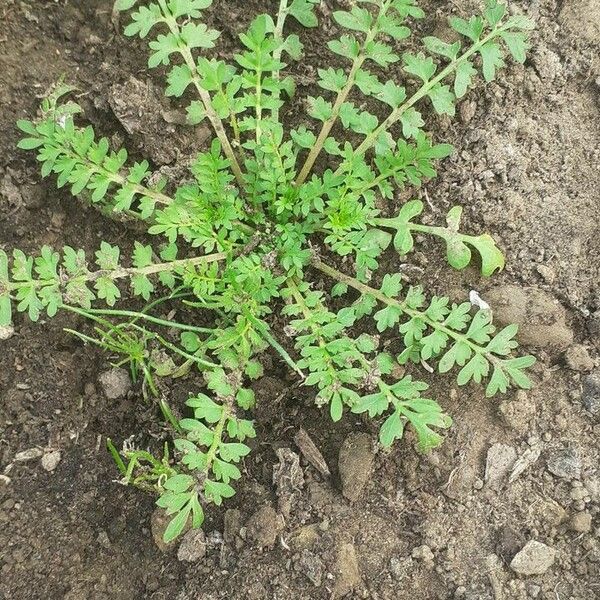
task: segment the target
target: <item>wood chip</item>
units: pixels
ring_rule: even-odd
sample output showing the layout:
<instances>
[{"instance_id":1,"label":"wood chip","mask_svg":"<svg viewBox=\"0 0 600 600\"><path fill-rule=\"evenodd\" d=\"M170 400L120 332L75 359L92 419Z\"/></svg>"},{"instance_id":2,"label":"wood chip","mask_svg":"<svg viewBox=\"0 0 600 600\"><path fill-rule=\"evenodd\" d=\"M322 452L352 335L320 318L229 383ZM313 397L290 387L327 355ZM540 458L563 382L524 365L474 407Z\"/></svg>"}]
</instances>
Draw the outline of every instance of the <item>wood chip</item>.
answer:
<instances>
[{"instance_id":1,"label":"wood chip","mask_svg":"<svg viewBox=\"0 0 600 600\"><path fill-rule=\"evenodd\" d=\"M311 465L324 476L329 477L332 475L322 454L304 429L300 427L294 438L297 445L302 454Z\"/></svg>"}]
</instances>

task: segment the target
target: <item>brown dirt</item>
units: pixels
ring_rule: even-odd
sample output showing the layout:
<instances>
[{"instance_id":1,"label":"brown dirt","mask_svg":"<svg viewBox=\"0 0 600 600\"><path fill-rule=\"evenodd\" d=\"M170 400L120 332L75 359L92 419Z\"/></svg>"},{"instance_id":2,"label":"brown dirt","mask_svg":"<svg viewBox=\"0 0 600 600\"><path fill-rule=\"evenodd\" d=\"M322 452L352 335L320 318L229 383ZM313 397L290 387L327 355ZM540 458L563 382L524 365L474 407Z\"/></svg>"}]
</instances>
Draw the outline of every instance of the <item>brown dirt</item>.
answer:
<instances>
[{"instance_id":1,"label":"brown dirt","mask_svg":"<svg viewBox=\"0 0 600 600\"><path fill-rule=\"evenodd\" d=\"M343 496L336 462L342 442L352 430L375 434L375 427L352 415L333 426L311 403L310 394L290 386L275 367L258 388L259 444L245 465L246 476L226 518L215 510L206 525L207 555L198 563L179 562L174 552L161 553L149 533L153 499L116 483L114 466L102 446L106 435L119 440L149 428L153 413L134 390L126 400L107 402L96 383L105 358L61 331L71 320L62 316L37 326L19 319L14 337L2 343L0 378L0 470L9 478L0 482L0 599L140 599L323 599L346 592L352 598L432 600L451 598L474 600L589 600L600 597L600 423L581 406L582 370L592 368L580 360L581 348L567 350L547 339L531 342L540 361L534 370L535 390L489 401L475 388L454 390L450 378L434 379L433 389L456 419L443 448L423 458L407 442L376 456L374 471L354 505ZM482 293L508 284L544 290L542 305L562 304L573 342L587 347L597 370L600 345L600 105L600 8L595 0L524 0L512 2L537 20L533 49L525 67L511 66L498 82L469 94L454 122L431 118L438 139L454 143L458 154L443 164L440 177L426 187L438 217L455 202L464 205L467 230L493 232L507 255L508 269L491 282L481 280L475 271L450 274L435 243L410 258L436 289L450 288L458 299L474 288ZM104 219L40 178L34 159L16 150L16 119L34 115L40 96L63 72L79 87L87 118L103 133L124 141L131 150L168 166L179 151L183 160L203 143L207 133L175 126L169 104L150 102L142 123L123 129L114 95L125 90L144 106L163 85L159 74L145 72L146 49L114 33L108 0L0 1L0 248L34 250L43 244L93 246L101 239L130 242L136 232ZM278 507L272 477L279 447L298 451L292 439L300 426L308 432L335 474L329 481L303 461L304 485L292 492L289 516L273 547L256 548L256 540L281 523L266 506ZM520 458L537 457L511 484L501 472L499 482L484 481L488 449L498 442L512 447ZM558 551L556 561L543 576L518 576L508 564L528 540L541 541ZM234 48L235 34L263 2L228 2L214 24L225 33L218 49L228 57ZM442 16L452 10L469 13L479 2L429 1L432 16L418 28L427 33L444 28ZM297 66L298 74L310 78L309 64L321 64L323 44L330 32L326 28L310 33L306 61ZM33 448L61 450L61 459L53 473L43 469L39 459L14 464L16 453ZM566 450L572 479L559 475ZM147 85L145 92L129 82L132 76ZM327 12L339 4L328 0L323 10Z\"/></svg>"}]
</instances>

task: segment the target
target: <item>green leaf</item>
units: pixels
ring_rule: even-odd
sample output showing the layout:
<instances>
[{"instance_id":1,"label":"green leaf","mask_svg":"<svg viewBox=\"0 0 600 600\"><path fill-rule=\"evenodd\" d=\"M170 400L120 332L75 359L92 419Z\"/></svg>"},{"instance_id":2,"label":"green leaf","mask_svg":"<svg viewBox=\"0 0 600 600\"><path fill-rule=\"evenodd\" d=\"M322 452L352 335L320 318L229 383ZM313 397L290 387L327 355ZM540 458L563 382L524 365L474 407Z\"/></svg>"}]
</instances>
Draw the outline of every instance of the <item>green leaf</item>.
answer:
<instances>
[{"instance_id":1,"label":"green leaf","mask_svg":"<svg viewBox=\"0 0 600 600\"><path fill-rule=\"evenodd\" d=\"M223 407L215 402L207 396L200 394L195 397L191 398L186 401L187 405L193 408L196 419L203 419L209 423L215 423L219 421L222 415Z\"/></svg>"},{"instance_id":2,"label":"green leaf","mask_svg":"<svg viewBox=\"0 0 600 600\"><path fill-rule=\"evenodd\" d=\"M399 86L389 79L380 89L376 94L376 97L393 108L397 108L403 103L406 98L406 91L404 87Z\"/></svg>"},{"instance_id":3,"label":"green leaf","mask_svg":"<svg viewBox=\"0 0 600 600\"><path fill-rule=\"evenodd\" d=\"M367 58L373 61L380 66L384 68L398 61L399 60L399 56L393 52L389 45L376 41L371 41L366 46L364 51Z\"/></svg>"},{"instance_id":4,"label":"green leaf","mask_svg":"<svg viewBox=\"0 0 600 600\"><path fill-rule=\"evenodd\" d=\"M400 117L400 121L402 125L402 131L403 135L406 139L413 138L417 138L424 123L420 113L415 109L411 107L405 111Z\"/></svg>"},{"instance_id":5,"label":"green leaf","mask_svg":"<svg viewBox=\"0 0 600 600\"><path fill-rule=\"evenodd\" d=\"M438 367L440 373L445 373L451 370L455 364L462 367L472 355L472 351L470 347L467 343L458 340L444 355L439 362Z\"/></svg>"},{"instance_id":6,"label":"green leaf","mask_svg":"<svg viewBox=\"0 0 600 600\"><path fill-rule=\"evenodd\" d=\"M114 9L118 11L125 11L130 9L136 4L138 0L116 0L114 4Z\"/></svg>"},{"instance_id":7,"label":"green leaf","mask_svg":"<svg viewBox=\"0 0 600 600\"><path fill-rule=\"evenodd\" d=\"M360 44L353 36L343 35L340 39L328 41L328 48L333 52L348 59L352 60L357 57L360 51Z\"/></svg>"},{"instance_id":8,"label":"green leaf","mask_svg":"<svg viewBox=\"0 0 600 600\"><path fill-rule=\"evenodd\" d=\"M489 370L489 363L487 359L480 354L476 353L466 365L461 370L458 375L457 380L458 385L462 386L469 382L472 378L475 383L481 383L483 377L487 377Z\"/></svg>"},{"instance_id":9,"label":"green leaf","mask_svg":"<svg viewBox=\"0 0 600 600\"><path fill-rule=\"evenodd\" d=\"M186 526L191 509L191 505L188 505L178 513L169 523L163 535L163 540L165 543L169 543L178 537L182 532Z\"/></svg>"},{"instance_id":10,"label":"green leaf","mask_svg":"<svg viewBox=\"0 0 600 600\"><path fill-rule=\"evenodd\" d=\"M471 85L472 79L477 73L477 72L470 60L466 60L458 65L455 72L454 91L457 98L462 98L465 94Z\"/></svg>"},{"instance_id":11,"label":"green leaf","mask_svg":"<svg viewBox=\"0 0 600 600\"><path fill-rule=\"evenodd\" d=\"M501 48L495 41L489 41L480 48L479 52L482 58L483 64L483 71L484 79L488 82L494 80L496 72L496 68L500 68L504 66L503 55Z\"/></svg>"},{"instance_id":12,"label":"green leaf","mask_svg":"<svg viewBox=\"0 0 600 600\"><path fill-rule=\"evenodd\" d=\"M389 298L394 298L398 296L402 288L402 278L401 274L397 273L398 274L385 274L380 290L383 294Z\"/></svg>"},{"instance_id":13,"label":"green leaf","mask_svg":"<svg viewBox=\"0 0 600 600\"><path fill-rule=\"evenodd\" d=\"M450 24L453 29L462 35L466 36L474 42L479 41L484 27L484 23L482 18L478 16L472 16L469 21L467 21L461 18L453 17L449 19Z\"/></svg>"},{"instance_id":14,"label":"green leaf","mask_svg":"<svg viewBox=\"0 0 600 600\"><path fill-rule=\"evenodd\" d=\"M392 327L397 324L402 314L401 308L395 305L390 305L374 314L374 318L376 322L378 331L382 332Z\"/></svg>"},{"instance_id":15,"label":"green leaf","mask_svg":"<svg viewBox=\"0 0 600 600\"><path fill-rule=\"evenodd\" d=\"M501 36L514 59L516 61L521 64L525 62L526 58L526 53L530 46L527 40L527 34L520 32L503 31Z\"/></svg>"},{"instance_id":16,"label":"green leaf","mask_svg":"<svg viewBox=\"0 0 600 600\"><path fill-rule=\"evenodd\" d=\"M168 86L166 90L166 95L168 96L181 97L193 80L191 71L187 65L179 65L174 67L169 73L167 78Z\"/></svg>"},{"instance_id":17,"label":"green leaf","mask_svg":"<svg viewBox=\"0 0 600 600\"><path fill-rule=\"evenodd\" d=\"M382 446L386 448L391 447L394 441L403 437L404 427L401 417L401 413L398 411L394 411L385 421L380 429L379 436L379 440Z\"/></svg>"},{"instance_id":18,"label":"green leaf","mask_svg":"<svg viewBox=\"0 0 600 600\"><path fill-rule=\"evenodd\" d=\"M425 45L425 46L430 52L441 55L453 61L458 55L461 45L459 41L452 44L449 44L435 37L429 36L422 39Z\"/></svg>"},{"instance_id":19,"label":"green leaf","mask_svg":"<svg viewBox=\"0 0 600 600\"><path fill-rule=\"evenodd\" d=\"M454 102L455 98L449 87L446 85L438 84L429 91L428 95L432 102L435 111L439 114L447 114L452 117L455 115L455 106Z\"/></svg>"},{"instance_id":20,"label":"green leaf","mask_svg":"<svg viewBox=\"0 0 600 600\"><path fill-rule=\"evenodd\" d=\"M348 29L365 33L368 33L372 25L373 19L368 10L354 6L350 12L342 11L333 11L333 19L341 26Z\"/></svg>"},{"instance_id":21,"label":"green leaf","mask_svg":"<svg viewBox=\"0 0 600 600\"><path fill-rule=\"evenodd\" d=\"M403 54L404 70L414 75L426 83L432 78L436 71L435 63L431 57L427 57L422 53L415 55L408 53Z\"/></svg>"},{"instance_id":22,"label":"green leaf","mask_svg":"<svg viewBox=\"0 0 600 600\"><path fill-rule=\"evenodd\" d=\"M469 237L468 242L476 248L480 255L482 264L481 269L482 275L488 277L497 271L502 271L505 265L505 260L503 254L497 246L493 238L487 234L476 237Z\"/></svg>"},{"instance_id":23,"label":"green leaf","mask_svg":"<svg viewBox=\"0 0 600 600\"><path fill-rule=\"evenodd\" d=\"M318 20L315 14L315 6L319 4L320 0L293 0L288 9L288 13L296 19L299 23L305 27L316 27L318 24Z\"/></svg>"},{"instance_id":24,"label":"green leaf","mask_svg":"<svg viewBox=\"0 0 600 600\"><path fill-rule=\"evenodd\" d=\"M138 11L132 14L133 22L128 25L125 29L124 32L126 36L131 36L138 35L142 38L145 38L153 27L158 24L165 21L159 6L153 3L148 6L141 6Z\"/></svg>"},{"instance_id":25,"label":"green leaf","mask_svg":"<svg viewBox=\"0 0 600 600\"><path fill-rule=\"evenodd\" d=\"M221 506L223 498L229 498L235 495L235 490L227 484L220 482L213 481L206 479L204 486L204 493L208 501L211 501L218 506Z\"/></svg>"},{"instance_id":26,"label":"green leaf","mask_svg":"<svg viewBox=\"0 0 600 600\"><path fill-rule=\"evenodd\" d=\"M189 125L197 125L203 121L206 116L206 112L203 103L200 101L192 101L190 105L187 108L187 115L186 120Z\"/></svg>"},{"instance_id":27,"label":"green leaf","mask_svg":"<svg viewBox=\"0 0 600 600\"><path fill-rule=\"evenodd\" d=\"M333 422L337 422L340 421L343 415L343 401L338 391L333 396L330 403L330 416Z\"/></svg>"},{"instance_id":28,"label":"green leaf","mask_svg":"<svg viewBox=\"0 0 600 600\"><path fill-rule=\"evenodd\" d=\"M0 327L6 327L10 325L12 321L11 308L8 268L8 258L6 253L2 250L0 250Z\"/></svg>"},{"instance_id":29,"label":"green leaf","mask_svg":"<svg viewBox=\"0 0 600 600\"><path fill-rule=\"evenodd\" d=\"M194 482L194 478L192 476L183 474L177 474L168 478L163 485L164 488L171 491L175 493L181 493L187 491Z\"/></svg>"},{"instance_id":30,"label":"green leaf","mask_svg":"<svg viewBox=\"0 0 600 600\"><path fill-rule=\"evenodd\" d=\"M310 104L308 114L314 118L321 121L327 121L333 115L332 107L331 103L325 100L323 97L320 96L315 98L312 97L308 99Z\"/></svg>"},{"instance_id":31,"label":"green leaf","mask_svg":"<svg viewBox=\"0 0 600 600\"><path fill-rule=\"evenodd\" d=\"M320 79L317 84L324 89L335 92L337 93L343 89L346 84L348 79L346 74L343 69L335 69L331 67L327 69L318 69L318 72Z\"/></svg>"},{"instance_id":32,"label":"green leaf","mask_svg":"<svg viewBox=\"0 0 600 600\"><path fill-rule=\"evenodd\" d=\"M487 21L491 27L495 27L501 20L504 16L506 12L506 6L497 2L497 0L486 0L486 7L484 11L484 16Z\"/></svg>"},{"instance_id":33,"label":"green leaf","mask_svg":"<svg viewBox=\"0 0 600 600\"><path fill-rule=\"evenodd\" d=\"M214 42L220 35L218 31L208 28L206 24L202 23L186 23L181 29L181 37L187 46L192 49L195 48L201 48L208 49L214 47Z\"/></svg>"},{"instance_id":34,"label":"green leaf","mask_svg":"<svg viewBox=\"0 0 600 600\"><path fill-rule=\"evenodd\" d=\"M253 389L240 388L236 395L236 400L239 406L244 409L247 410L251 409L255 404L255 395Z\"/></svg>"}]
</instances>

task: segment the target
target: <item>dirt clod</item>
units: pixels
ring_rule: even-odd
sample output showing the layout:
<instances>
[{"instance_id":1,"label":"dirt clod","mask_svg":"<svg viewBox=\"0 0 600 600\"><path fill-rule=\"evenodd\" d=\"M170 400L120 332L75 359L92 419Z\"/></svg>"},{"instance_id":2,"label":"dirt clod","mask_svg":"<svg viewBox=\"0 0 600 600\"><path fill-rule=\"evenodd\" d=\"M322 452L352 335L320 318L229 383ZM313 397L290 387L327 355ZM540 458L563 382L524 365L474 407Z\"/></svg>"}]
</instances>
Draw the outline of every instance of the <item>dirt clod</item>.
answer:
<instances>
[{"instance_id":1,"label":"dirt clod","mask_svg":"<svg viewBox=\"0 0 600 600\"><path fill-rule=\"evenodd\" d=\"M600 370L599 372L595 372L587 376L583 380L583 387L581 399L584 406L591 414L596 416L600 415Z\"/></svg>"},{"instance_id":2,"label":"dirt clod","mask_svg":"<svg viewBox=\"0 0 600 600\"><path fill-rule=\"evenodd\" d=\"M548 470L555 476L565 479L579 479L581 472L581 463L578 454L573 449L567 448L568 449L559 450L552 452L548 458L547 465Z\"/></svg>"},{"instance_id":3,"label":"dirt clod","mask_svg":"<svg viewBox=\"0 0 600 600\"><path fill-rule=\"evenodd\" d=\"M591 371L594 367L594 361L590 356L588 351L583 345L574 345L567 350L565 354L565 360L568 367L574 371L583 372Z\"/></svg>"},{"instance_id":4,"label":"dirt clod","mask_svg":"<svg viewBox=\"0 0 600 600\"><path fill-rule=\"evenodd\" d=\"M569 522L569 529L576 532L581 533L589 533L592 528L592 516L589 512L583 511L574 514L571 518Z\"/></svg>"},{"instance_id":5,"label":"dirt clod","mask_svg":"<svg viewBox=\"0 0 600 600\"><path fill-rule=\"evenodd\" d=\"M55 450L44 454L41 459L41 465L45 470L49 472L53 472L57 467L61 460L61 451Z\"/></svg>"},{"instance_id":6,"label":"dirt clod","mask_svg":"<svg viewBox=\"0 0 600 600\"><path fill-rule=\"evenodd\" d=\"M345 497L352 502L357 501L361 496L371 474L375 458L371 436L364 433L353 433L345 439L340 450L338 462L338 466L342 487L342 492Z\"/></svg>"},{"instance_id":7,"label":"dirt clod","mask_svg":"<svg viewBox=\"0 0 600 600\"><path fill-rule=\"evenodd\" d=\"M517 457L516 450L511 446L499 443L496 443L489 448L486 459L485 480L488 486L492 488L499 487L513 467Z\"/></svg>"},{"instance_id":8,"label":"dirt clod","mask_svg":"<svg viewBox=\"0 0 600 600\"><path fill-rule=\"evenodd\" d=\"M200 529L192 529L185 534L182 539L177 552L177 557L179 561L190 562L197 562L205 556L206 552L206 541L204 532Z\"/></svg>"},{"instance_id":9,"label":"dirt clod","mask_svg":"<svg viewBox=\"0 0 600 600\"><path fill-rule=\"evenodd\" d=\"M573 331L565 324L565 310L551 295L544 291L534 287L522 287L514 285L507 285L493 288L486 293L486 300L492 308L495 324L502 326L517 322L519 326L519 339L522 344L545 348L553 348L558 351L564 350L573 342Z\"/></svg>"},{"instance_id":10,"label":"dirt clod","mask_svg":"<svg viewBox=\"0 0 600 600\"><path fill-rule=\"evenodd\" d=\"M110 400L114 400L125 397L131 388L131 381L128 373L126 370L119 368L114 368L102 373L99 378L99 381L106 397Z\"/></svg>"},{"instance_id":11,"label":"dirt clod","mask_svg":"<svg viewBox=\"0 0 600 600\"><path fill-rule=\"evenodd\" d=\"M352 543L342 543L337 548L335 564L335 583L332 595L333 598L341 598L353 591L361 584L361 573L355 548Z\"/></svg>"},{"instance_id":12,"label":"dirt clod","mask_svg":"<svg viewBox=\"0 0 600 600\"><path fill-rule=\"evenodd\" d=\"M531 540L521 549L513 559L510 564L511 569L515 572L522 575L539 575L543 574L551 567L554 562L556 555L555 549L535 540Z\"/></svg>"},{"instance_id":13,"label":"dirt clod","mask_svg":"<svg viewBox=\"0 0 600 600\"><path fill-rule=\"evenodd\" d=\"M282 520L274 509L270 506L263 506L251 516L247 524L247 537L249 541L259 548L272 547L275 545L278 535L283 529L283 525Z\"/></svg>"}]
</instances>

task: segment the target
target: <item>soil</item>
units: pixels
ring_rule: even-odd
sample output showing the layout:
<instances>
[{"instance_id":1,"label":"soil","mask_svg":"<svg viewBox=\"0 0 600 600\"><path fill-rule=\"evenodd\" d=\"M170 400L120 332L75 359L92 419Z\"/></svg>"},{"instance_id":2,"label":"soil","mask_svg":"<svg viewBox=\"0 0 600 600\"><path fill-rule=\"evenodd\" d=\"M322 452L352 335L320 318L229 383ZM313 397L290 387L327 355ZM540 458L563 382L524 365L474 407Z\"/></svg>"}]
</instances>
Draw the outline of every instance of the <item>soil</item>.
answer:
<instances>
[{"instance_id":1,"label":"soil","mask_svg":"<svg viewBox=\"0 0 600 600\"><path fill-rule=\"evenodd\" d=\"M245 476L226 511L212 510L197 548L160 550L151 534L152 497L117 484L114 465L103 447L106 436L118 440L147 431L159 438L153 412L135 386L124 398L108 401L97 378L108 367L103 356L62 331L74 321L64 315L35 325L19 317L13 338L0 342L0 598L13 599L323 599L332 597L427 600L457 598L472 600L589 600L600 597L600 360L600 4L595 0L516 0L510 5L533 16L537 25L526 65L511 65L496 83L479 87L462 102L456 121L428 117L438 140L453 143L458 152L441 165L440 176L415 193L431 202L431 219L438 219L456 202L464 206L466 230L492 232L507 255L507 270L488 281L472 269L456 274L445 267L441 247L428 241L409 260L413 271L422 271L431 291L449 289L461 300L473 289L502 306L499 319L519 319L527 329L527 343L540 360L533 371L536 388L487 401L479 388L454 389L451 378L432 377L432 390L456 420L443 446L425 457L415 453L410 437L388 453L375 452L376 426L351 414L335 426L312 404L309 392L291 384L276 362L258 388L258 443L244 466ZM96 247L100 239L129 244L140 232L103 218L40 177L33 157L17 150L16 119L34 116L43 92L64 73L77 87L88 120L99 130L178 178L175 159L181 164L205 143L209 131L179 126L180 113L163 98L161 72L146 72L146 47L115 33L109 0L0 0L0 248L32 251L44 244ZM224 2L211 18L223 34L218 51L230 57L237 33L266 1ZM324 42L332 33L325 25L306 36L306 59L295 66L301 98L310 92L311 64L321 64ZM420 33L443 32L447 13L470 14L477 1L427 0L430 16L416 27ZM302 454L295 440L302 427L322 454L332 475ZM200 384L186 380L171 391L175 401ZM343 3L327 0L320 10L324 16ZM390 257L387 269L398 269L398 260ZM299 103L287 115L297 119Z\"/></svg>"}]
</instances>

